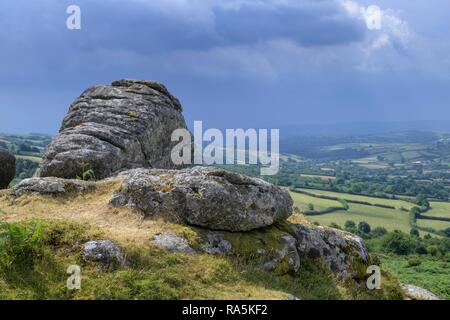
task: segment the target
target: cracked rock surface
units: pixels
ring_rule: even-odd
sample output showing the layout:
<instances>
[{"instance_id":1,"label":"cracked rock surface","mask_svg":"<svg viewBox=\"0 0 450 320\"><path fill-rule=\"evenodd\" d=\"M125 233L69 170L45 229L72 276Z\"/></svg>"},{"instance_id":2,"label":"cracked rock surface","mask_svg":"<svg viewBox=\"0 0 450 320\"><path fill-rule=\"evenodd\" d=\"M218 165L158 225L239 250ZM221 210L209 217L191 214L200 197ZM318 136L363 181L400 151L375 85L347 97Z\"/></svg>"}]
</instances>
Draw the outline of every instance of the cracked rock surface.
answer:
<instances>
[{"instance_id":1,"label":"cracked rock surface","mask_svg":"<svg viewBox=\"0 0 450 320\"><path fill-rule=\"evenodd\" d=\"M110 201L112 205L120 207L130 207L139 209L144 212L146 216L163 215L189 224L215 230L236 231L247 231L271 225L279 221L285 221L292 213L292 200L287 190L264 181L260 179L252 178L221 169L205 167L196 167L188 169L178 170L137 169L121 173L119 177L123 178L123 182L119 190L114 193Z\"/></svg>"},{"instance_id":2,"label":"cracked rock surface","mask_svg":"<svg viewBox=\"0 0 450 320\"><path fill-rule=\"evenodd\" d=\"M71 105L68 113L63 122L59 133L51 143L36 174L37 177L48 177L75 178L81 176L85 172L91 169L96 179L106 178L121 170L137 168L174 168L170 156L171 151L176 142L171 142L171 134L176 129L187 127L182 113L182 107L179 101L160 83L153 81L129 80L114 81L111 85L97 85L89 88Z\"/></svg>"},{"instance_id":3,"label":"cracked rock surface","mask_svg":"<svg viewBox=\"0 0 450 320\"><path fill-rule=\"evenodd\" d=\"M352 268L358 263L365 265L369 260L369 255L362 239L354 235L331 228L318 227L304 224L293 224L292 229L297 240L297 249L300 254L305 255L311 259L318 259L322 261L329 270L343 279L351 278L354 276Z\"/></svg>"}]
</instances>

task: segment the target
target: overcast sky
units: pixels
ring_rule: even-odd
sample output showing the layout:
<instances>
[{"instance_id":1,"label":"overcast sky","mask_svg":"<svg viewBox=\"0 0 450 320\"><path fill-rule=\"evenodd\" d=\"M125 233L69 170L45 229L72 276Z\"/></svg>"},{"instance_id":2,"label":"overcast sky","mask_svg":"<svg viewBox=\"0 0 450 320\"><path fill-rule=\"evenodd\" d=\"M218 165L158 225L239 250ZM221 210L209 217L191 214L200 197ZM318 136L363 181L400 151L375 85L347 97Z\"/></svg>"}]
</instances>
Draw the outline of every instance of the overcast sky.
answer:
<instances>
[{"instance_id":1,"label":"overcast sky","mask_svg":"<svg viewBox=\"0 0 450 320\"><path fill-rule=\"evenodd\" d=\"M88 86L124 78L150 79L162 81L181 101L190 127L194 120L203 120L206 126L226 128L359 121L373 121L450 119L450 1L443 0L213 0L1 0L0 8L0 132L57 132L71 102ZM371 30L367 27L363 12L370 4L382 8L381 30ZM67 30L66 25L66 7L76 3L81 9L81 30Z\"/></svg>"}]
</instances>

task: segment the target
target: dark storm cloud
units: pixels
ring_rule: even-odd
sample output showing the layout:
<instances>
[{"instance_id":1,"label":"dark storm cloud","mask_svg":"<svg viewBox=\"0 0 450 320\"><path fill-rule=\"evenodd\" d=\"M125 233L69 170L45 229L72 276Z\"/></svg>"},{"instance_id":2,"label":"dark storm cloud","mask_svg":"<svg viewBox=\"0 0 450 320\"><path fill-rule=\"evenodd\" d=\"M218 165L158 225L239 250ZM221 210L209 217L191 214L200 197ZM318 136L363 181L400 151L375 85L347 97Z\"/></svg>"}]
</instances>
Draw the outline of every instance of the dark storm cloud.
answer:
<instances>
[{"instance_id":1,"label":"dark storm cloud","mask_svg":"<svg viewBox=\"0 0 450 320\"><path fill-rule=\"evenodd\" d=\"M363 40L366 30L362 21L353 18L335 1L300 1L300 5L282 5L278 6L245 4L234 10L219 8L215 10L216 26L217 33L226 44L247 43L252 43L282 38L290 39L303 46L316 46L345 44Z\"/></svg>"},{"instance_id":2,"label":"dark storm cloud","mask_svg":"<svg viewBox=\"0 0 450 320\"><path fill-rule=\"evenodd\" d=\"M450 5L439 0L417 1L400 0L395 2L384 0L375 1L387 14L381 31L368 31L359 12L360 6L375 4L369 0L70 0L1 0L0 5L0 131L28 132L33 131L55 132L69 105L88 85L110 82L123 77L161 80L184 102L187 120L201 119L213 126L242 126L260 124L336 121L349 121L384 118L448 118L450 60L449 23L446 12ZM82 30L72 31L66 29L66 7L72 4L80 5L82 12ZM353 12L344 6L344 2L356 8Z\"/></svg>"}]
</instances>

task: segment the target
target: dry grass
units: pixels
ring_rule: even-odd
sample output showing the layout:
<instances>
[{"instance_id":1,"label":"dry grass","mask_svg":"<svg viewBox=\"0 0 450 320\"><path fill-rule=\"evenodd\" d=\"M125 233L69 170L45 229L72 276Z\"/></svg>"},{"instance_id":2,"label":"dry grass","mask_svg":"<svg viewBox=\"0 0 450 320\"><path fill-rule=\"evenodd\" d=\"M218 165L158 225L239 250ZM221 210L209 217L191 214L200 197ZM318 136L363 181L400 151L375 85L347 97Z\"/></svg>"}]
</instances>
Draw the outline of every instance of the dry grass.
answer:
<instances>
[{"instance_id":1,"label":"dry grass","mask_svg":"<svg viewBox=\"0 0 450 320\"><path fill-rule=\"evenodd\" d=\"M18 198L12 197L8 190L0 192L0 210L4 212L0 217L0 221L9 222L14 222L37 219L46 220L56 220L73 221L83 223L87 222L93 225L100 227L109 237L120 242L131 243L147 246L151 244L150 240L157 234L169 229L183 231L183 226L167 221L161 218L145 219L142 213L130 208L115 208L108 204L110 198L113 192L118 187L119 181L108 181L99 184L97 189L93 192L76 195L72 195L65 197L59 197L35 195L24 195Z\"/></svg>"}]
</instances>

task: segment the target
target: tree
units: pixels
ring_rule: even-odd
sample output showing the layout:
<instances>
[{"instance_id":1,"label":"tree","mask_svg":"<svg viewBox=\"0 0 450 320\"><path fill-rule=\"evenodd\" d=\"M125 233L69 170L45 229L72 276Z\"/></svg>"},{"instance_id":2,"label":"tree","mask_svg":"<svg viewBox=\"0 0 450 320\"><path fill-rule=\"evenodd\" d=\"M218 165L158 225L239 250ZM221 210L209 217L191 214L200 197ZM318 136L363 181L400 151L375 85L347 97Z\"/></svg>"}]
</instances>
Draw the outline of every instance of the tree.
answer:
<instances>
[{"instance_id":1,"label":"tree","mask_svg":"<svg viewBox=\"0 0 450 320\"><path fill-rule=\"evenodd\" d=\"M419 218L421 213L421 212L420 208L416 207L414 207L410 209L410 212L415 219Z\"/></svg>"},{"instance_id":2,"label":"tree","mask_svg":"<svg viewBox=\"0 0 450 320\"><path fill-rule=\"evenodd\" d=\"M372 230L372 234L376 237L380 237L383 236L388 233L386 229L383 227L376 227L376 228Z\"/></svg>"},{"instance_id":3,"label":"tree","mask_svg":"<svg viewBox=\"0 0 450 320\"><path fill-rule=\"evenodd\" d=\"M399 255L407 255L412 252L413 248L413 242L412 238L408 235L400 231L396 230L396 231L390 233L383 239L382 244L384 251L392 253Z\"/></svg>"},{"instance_id":4,"label":"tree","mask_svg":"<svg viewBox=\"0 0 450 320\"><path fill-rule=\"evenodd\" d=\"M363 221L359 222L358 226L358 230L363 233L366 233L367 234L371 232L371 228L370 226L367 222Z\"/></svg>"},{"instance_id":5,"label":"tree","mask_svg":"<svg viewBox=\"0 0 450 320\"><path fill-rule=\"evenodd\" d=\"M425 255L429 253L428 252L426 248L421 244L419 244L416 248L416 250L415 250L417 254L421 255Z\"/></svg>"},{"instance_id":6,"label":"tree","mask_svg":"<svg viewBox=\"0 0 450 320\"><path fill-rule=\"evenodd\" d=\"M447 227L444 231L444 233L446 237L450 237L450 226L448 229Z\"/></svg>"},{"instance_id":7,"label":"tree","mask_svg":"<svg viewBox=\"0 0 450 320\"><path fill-rule=\"evenodd\" d=\"M410 235L415 237L419 237L420 235L419 230L416 228L412 228L410 231Z\"/></svg>"},{"instance_id":8,"label":"tree","mask_svg":"<svg viewBox=\"0 0 450 320\"><path fill-rule=\"evenodd\" d=\"M433 256L437 256L439 252L438 247L434 245L432 245L427 248L428 253L432 255Z\"/></svg>"},{"instance_id":9,"label":"tree","mask_svg":"<svg viewBox=\"0 0 450 320\"><path fill-rule=\"evenodd\" d=\"M311 203L309 203L308 206L308 210L310 211L314 211L314 209L315 209L313 204Z\"/></svg>"},{"instance_id":10,"label":"tree","mask_svg":"<svg viewBox=\"0 0 450 320\"><path fill-rule=\"evenodd\" d=\"M337 224L333 222L334 223L332 223L328 226L335 229L342 229L341 226L340 226Z\"/></svg>"},{"instance_id":11,"label":"tree","mask_svg":"<svg viewBox=\"0 0 450 320\"><path fill-rule=\"evenodd\" d=\"M345 222L345 230L351 232L355 232L356 230L356 223L353 221L349 220Z\"/></svg>"},{"instance_id":12,"label":"tree","mask_svg":"<svg viewBox=\"0 0 450 320\"><path fill-rule=\"evenodd\" d=\"M426 196L422 194L420 194L416 196L415 203L419 205L424 208L428 209L430 208L430 204Z\"/></svg>"}]
</instances>

